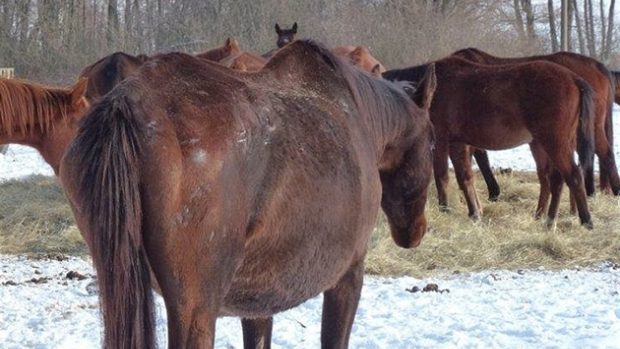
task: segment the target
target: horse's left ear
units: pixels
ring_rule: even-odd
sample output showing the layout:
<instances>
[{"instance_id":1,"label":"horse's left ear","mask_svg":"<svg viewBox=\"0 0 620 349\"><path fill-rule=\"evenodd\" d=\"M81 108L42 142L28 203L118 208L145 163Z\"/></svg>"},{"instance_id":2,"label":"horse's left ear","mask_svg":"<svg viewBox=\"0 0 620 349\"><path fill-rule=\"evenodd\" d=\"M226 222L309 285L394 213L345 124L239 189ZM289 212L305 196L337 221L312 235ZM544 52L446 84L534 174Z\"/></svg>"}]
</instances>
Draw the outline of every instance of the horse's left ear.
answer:
<instances>
[{"instance_id":1,"label":"horse's left ear","mask_svg":"<svg viewBox=\"0 0 620 349\"><path fill-rule=\"evenodd\" d=\"M380 64L376 64L371 70L371 75L377 77L382 77L381 68Z\"/></svg>"},{"instance_id":2,"label":"horse's left ear","mask_svg":"<svg viewBox=\"0 0 620 349\"><path fill-rule=\"evenodd\" d=\"M275 26L275 30L278 35L280 35L281 31L281 29L278 23L276 23Z\"/></svg>"},{"instance_id":3,"label":"horse's left ear","mask_svg":"<svg viewBox=\"0 0 620 349\"><path fill-rule=\"evenodd\" d=\"M71 91L71 104L78 109L82 107L88 107L88 102L85 96L87 91L88 83L88 78L82 77L73 87Z\"/></svg>"},{"instance_id":4,"label":"horse's left ear","mask_svg":"<svg viewBox=\"0 0 620 349\"><path fill-rule=\"evenodd\" d=\"M296 22L295 22L292 27L292 31L294 35L295 34L297 33L297 29L298 27Z\"/></svg>"},{"instance_id":5,"label":"horse's left ear","mask_svg":"<svg viewBox=\"0 0 620 349\"><path fill-rule=\"evenodd\" d=\"M427 110L430 108L433 96L437 87L437 81L435 69L435 63L430 63L428 67L421 86L422 91L421 106L423 109Z\"/></svg>"}]
</instances>

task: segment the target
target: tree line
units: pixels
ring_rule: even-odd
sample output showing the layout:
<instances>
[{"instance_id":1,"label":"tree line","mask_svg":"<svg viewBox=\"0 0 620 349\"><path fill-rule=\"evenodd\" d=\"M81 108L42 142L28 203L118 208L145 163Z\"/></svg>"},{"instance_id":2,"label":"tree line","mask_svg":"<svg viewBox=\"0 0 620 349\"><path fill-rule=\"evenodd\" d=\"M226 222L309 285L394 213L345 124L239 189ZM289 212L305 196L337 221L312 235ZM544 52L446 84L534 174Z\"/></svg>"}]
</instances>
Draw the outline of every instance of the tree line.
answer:
<instances>
[{"instance_id":1,"label":"tree line","mask_svg":"<svg viewBox=\"0 0 620 349\"><path fill-rule=\"evenodd\" d=\"M196 52L220 45L230 36L237 38L245 50L265 52L275 47L274 23L278 22L285 28L295 21L299 23L300 37L310 37L330 45L367 45L387 67L410 65L441 57L463 47L474 46L499 55L523 55L559 51L560 0L534 4L529 0L316 0L309 1L265 0L244 1L220 0L0 0L0 66L15 67L17 77L57 84L71 83L84 66L113 51L124 51L132 54L177 51ZM561 0L569 3L569 49L612 63L617 59L617 27L614 21L615 0Z\"/></svg>"}]
</instances>

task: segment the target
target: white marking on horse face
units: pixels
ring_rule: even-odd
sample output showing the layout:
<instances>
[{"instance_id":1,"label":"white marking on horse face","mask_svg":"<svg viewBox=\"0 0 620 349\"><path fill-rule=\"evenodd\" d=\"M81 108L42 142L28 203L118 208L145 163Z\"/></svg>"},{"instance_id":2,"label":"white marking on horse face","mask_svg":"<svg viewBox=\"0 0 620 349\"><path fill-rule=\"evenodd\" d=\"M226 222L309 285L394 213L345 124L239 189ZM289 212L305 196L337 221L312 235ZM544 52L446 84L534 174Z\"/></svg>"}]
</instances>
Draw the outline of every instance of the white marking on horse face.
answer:
<instances>
[{"instance_id":1,"label":"white marking on horse face","mask_svg":"<svg viewBox=\"0 0 620 349\"><path fill-rule=\"evenodd\" d=\"M198 165L202 165L206 163L207 159L207 154L205 150L201 149L198 149L194 151L191 156L194 163Z\"/></svg>"}]
</instances>

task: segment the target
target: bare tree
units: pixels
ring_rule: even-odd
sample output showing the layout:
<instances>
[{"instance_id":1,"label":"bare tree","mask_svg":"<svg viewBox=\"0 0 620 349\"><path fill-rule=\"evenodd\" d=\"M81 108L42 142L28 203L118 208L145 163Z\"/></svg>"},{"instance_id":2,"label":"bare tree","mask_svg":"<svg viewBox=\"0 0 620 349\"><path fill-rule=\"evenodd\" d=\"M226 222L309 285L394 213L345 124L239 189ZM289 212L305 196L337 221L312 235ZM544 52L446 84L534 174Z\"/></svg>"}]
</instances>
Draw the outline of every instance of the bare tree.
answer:
<instances>
[{"instance_id":1,"label":"bare tree","mask_svg":"<svg viewBox=\"0 0 620 349\"><path fill-rule=\"evenodd\" d=\"M548 0L548 12L550 31L549 30L550 35L550 39L552 47L552 52L556 52L559 51L559 45L557 31L556 26L555 11L553 5L553 0Z\"/></svg>"}]
</instances>

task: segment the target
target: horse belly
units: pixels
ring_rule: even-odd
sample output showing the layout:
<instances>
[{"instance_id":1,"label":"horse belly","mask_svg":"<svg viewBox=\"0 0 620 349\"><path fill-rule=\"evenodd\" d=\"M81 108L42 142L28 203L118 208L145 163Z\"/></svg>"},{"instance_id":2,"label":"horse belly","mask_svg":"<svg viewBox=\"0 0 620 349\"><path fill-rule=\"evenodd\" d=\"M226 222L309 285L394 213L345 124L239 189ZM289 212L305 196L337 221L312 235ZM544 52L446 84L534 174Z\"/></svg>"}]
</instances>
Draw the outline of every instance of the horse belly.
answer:
<instances>
[{"instance_id":1,"label":"horse belly","mask_svg":"<svg viewBox=\"0 0 620 349\"><path fill-rule=\"evenodd\" d=\"M481 129L476 134L472 133L465 142L480 148L491 150L503 150L513 148L531 142L533 138L532 134L524 125L516 125L512 123L503 123L499 122L492 124L488 127Z\"/></svg>"},{"instance_id":2,"label":"horse belly","mask_svg":"<svg viewBox=\"0 0 620 349\"><path fill-rule=\"evenodd\" d=\"M246 257L236 273L222 309L222 315L253 317L265 317L292 308L334 286L355 261L359 260L364 254L367 242L375 222L380 202L380 190L367 190L380 186L378 178L375 178L376 186L371 185L361 190L343 190L337 186L326 186L318 193L309 197L293 196L297 199L290 200L267 222L262 235L250 240L246 245ZM285 217L292 212L296 213L295 219L283 224L280 217ZM313 203L309 208L307 202ZM278 236L276 241L272 236Z\"/></svg>"}]
</instances>

